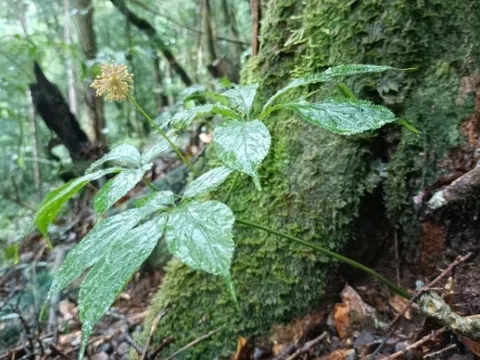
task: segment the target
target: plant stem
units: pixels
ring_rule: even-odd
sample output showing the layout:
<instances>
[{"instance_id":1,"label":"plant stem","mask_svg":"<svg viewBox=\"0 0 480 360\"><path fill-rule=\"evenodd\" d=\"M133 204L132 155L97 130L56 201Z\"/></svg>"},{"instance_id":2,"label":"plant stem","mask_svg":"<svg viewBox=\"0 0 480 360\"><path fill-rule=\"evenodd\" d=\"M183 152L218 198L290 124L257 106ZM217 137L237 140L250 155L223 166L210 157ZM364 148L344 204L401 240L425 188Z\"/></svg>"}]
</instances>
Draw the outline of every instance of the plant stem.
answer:
<instances>
[{"instance_id":1,"label":"plant stem","mask_svg":"<svg viewBox=\"0 0 480 360\"><path fill-rule=\"evenodd\" d=\"M407 292L406 290L401 288L385 277L379 274L372 269L364 265L344 256L324 248L318 245L287 234L285 234L262 225L245 220L240 219L236 219L236 223L253 228L259 229L292 241L316 250L341 262L345 263L369 274L386 285L395 293L405 298L409 299L412 295Z\"/></svg>"},{"instance_id":2,"label":"plant stem","mask_svg":"<svg viewBox=\"0 0 480 360\"><path fill-rule=\"evenodd\" d=\"M236 184L240 174L241 173L237 172L231 186L230 187L226 196L224 203L227 204L230 198L234 188Z\"/></svg>"},{"instance_id":3,"label":"plant stem","mask_svg":"<svg viewBox=\"0 0 480 360\"><path fill-rule=\"evenodd\" d=\"M147 186L154 191L158 192L161 191L161 190L152 183L149 179L145 178L144 177L144 181Z\"/></svg>"},{"instance_id":4,"label":"plant stem","mask_svg":"<svg viewBox=\"0 0 480 360\"><path fill-rule=\"evenodd\" d=\"M181 160L189 169L195 175L195 171L190 163L183 155L178 147L173 143L169 137L155 122L143 109L136 101L131 95L128 95L128 99L147 120L168 143L178 156Z\"/></svg>"}]
</instances>

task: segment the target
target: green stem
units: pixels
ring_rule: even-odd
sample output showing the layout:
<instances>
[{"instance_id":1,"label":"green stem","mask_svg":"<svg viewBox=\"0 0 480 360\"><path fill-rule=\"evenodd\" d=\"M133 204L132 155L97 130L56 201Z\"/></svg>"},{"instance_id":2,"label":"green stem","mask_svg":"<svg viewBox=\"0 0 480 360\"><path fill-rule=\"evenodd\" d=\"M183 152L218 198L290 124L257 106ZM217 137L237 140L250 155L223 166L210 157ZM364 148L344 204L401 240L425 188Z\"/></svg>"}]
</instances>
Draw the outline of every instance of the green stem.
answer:
<instances>
[{"instance_id":1,"label":"green stem","mask_svg":"<svg viewBox=\"0 0 480 360\"><path fill-rule=\"evenodd\" d=\"M158 192L161 191L161 190L152 183L149 179L145 178L144 177L144 181L147 186L154 191Z\"/></svg>"},{"instance_id":2,"label":"green stem","mask_svg":"<svg viewBox=\"0 0 480 360\"><path fill-rule=\"evenodd\" d=\"M345 263L369 274L386 285L395 293L405 298L409 299L412 295L407 292L406 290L401 288L385 277L379 274L370 268L364 265L346 257L324 248L318 245L287 234L282 233L259 224L254 223L246 220L236 219L236 223L253 228L259 229L278 236L308 247L318 251L339 261Z\"/></svg>"},{"instance_id":3,"label":"green stem","mask_svg":"<svg viewBox=\"0 0 480 360\"><path fill-rule=\"evenodd\" d=\"M143 109L135 100L131 95L128 95L128 99L148 121L157 131L168 143L182 161L190 170L195 175L195 171L190 163L183 155L178 147L173 143L169 137L155 122Z\"/></svg>"},{"instance_id":4,"label":"green stem","mask_svg":"<svg viewBox=\"0 0 480 360\"><path fill-rule=\"evenodd\" d=\"M240 174L241 173L237 172L231 186L230 187L226 196L224 203L227 204L230 198L234 188L236 184Z\"/></svg>"}]
</instances>

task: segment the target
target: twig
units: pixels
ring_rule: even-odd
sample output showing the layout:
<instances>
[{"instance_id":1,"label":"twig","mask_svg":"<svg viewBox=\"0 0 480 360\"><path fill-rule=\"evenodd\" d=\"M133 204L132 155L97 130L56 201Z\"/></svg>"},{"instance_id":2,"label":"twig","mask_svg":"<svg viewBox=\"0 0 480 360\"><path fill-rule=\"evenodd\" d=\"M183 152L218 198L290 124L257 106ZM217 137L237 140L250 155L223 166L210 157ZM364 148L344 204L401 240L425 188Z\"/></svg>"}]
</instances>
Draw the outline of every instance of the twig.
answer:
<instances>
[{"instance_id":1,"label":"twig","mask_svg":"<svg viewBox=\"0 0 480 360\"><path fill-rule=\"evenodd\" d=\"M292 360L296 359L301 355L308 352L322 341L328 336L327 332L325 331L320 335L316 338L306 343L299 349L286 359L287 360Z\"/></svg>"},{"instance_id":2,"label":"twig","mask_svg":"<svg viewBox=\"0 0 480 360\"><path fill-rule=\"evenodd\" d=\"M142 355L145 351L129 334L127 331L124 335L125 341L134 348L138 355Z\"/></svg>"},{"instance_id":3,"label":"twig","mask_svg":"<svg viewBox=\"0 0 480 360\"><path fill-rule=\"evenodd\" d=\"M67 360L72 360L72 358L66 355L62 352L52 343L50 344L49 345L49 346L50 351L51 349L52 355L58 356L62 359Z\"/></svg>"},{"instance_id":4,"label":"twig","mask_svg":"<svg viewBox=\"0 0 480 360\"><path fill-rule=\"evenodd\" d=\"M144 360L153 335L158 326L159 323L163 317L167 314L169 310L168 307L167 307L157 314L152 323L150 330L149 335L144 345L144 350L142 353L140 360Z\"/></svg>"},{"instance_id":5,"label":"twig","mask_svg":"<svg viewBox=\"0 0 480 360\"><path fill-rule=\"evenodd\" d=\"M88 346L99 341L102 342L109 340L115 336L119 335L126 330L123 325L119 327L114 329L109 333L102 335L93 337L88 340ZM147 314L147 310L141 313L137 313L128 318L131 324L137 324L143 321ZM73 352L78 349L80 345L70 348L64 352L65 354L69 354ZM78 333L78 337L82 336L81 335L81 330L71 334L73 335Z\"/></svg>"},{"instance_id":6,"label":"twig","mask_svg":"<svg viewBox=\"0 0 480 360\"><path fill-rule=\"evenodd\" d=\"M158 346L148 355L148 359L153 360L154 360L161 351L168 346L174 342L174 338L171 336L167 336L169 337L164 338Z\"/></svg>"},{"instance_id":7,"label":"twig","mask_svg":"<svg viewBox=\"0 0 480 360\"><path fill-rule=\"evenodd\" d=\"M422 295L419 301L420 309L425 315L436 320L441 324L454 332L458 335L461 335L475 341L480 341L480 316L461 316L454 312L441 296L434 292L430 292Z\"/></svg>"},{"instance_id":8,"label":"twig","mask_svg":"<svg viewBox=\"0 0 480 360\"><path fill-rule=\"evenodd\" d=\"M221 327L216 329L206 334L201 336L195 340L180 349L165 359L166 360L170 360L176 358L174 357L194 346L204 340L208 338L218 332L224 328L224 326Z\"/></svg>"},{"instance_id":9,"label":"twig","mask_svg":"<svg viewBox=\"0 0 480 360\"><path fill-rule=\"evenodd\" d=\"M456 349L457 345L458 344L452 344L438 351L427 354L423 357L424 359L431 358L437 358L438 360L438 355L451 350Z\"/></svg>"},{"instance_id":10,"label":"twig","mask_svg":"<svg viewBox=\"0 0 480 360\"><path fill-rule=\"evenodd\" d=\"M458 265L468 260L472 256L471 252L463 256L458 256L453 263L452 263L444 270L433 280L426 286L418 290L405 307L402 311L398 313L390 325L387 334L382 342L372 354L370 359L375 359L375 356L377 356L383 348L392 334L394 329L394 326L399 320L410 308L413 303L417 301L424 292L427 291L437 284L437 283L447 275Z\"/></svg>"},{"instance_id":11,"label":"twig","mask_svg":"<svg viewBox=\"0 0 480 360\"><path fill-rule=\"evenodd\" d=\"M442 328L430 334L425 336L416 342L410 345L406 348L391 355L384 359L385 360L392 360L397 358L405 354L411 350L416 348L429 341L433 339L444 332L445 332L446 328Z\"/></svg>"}]
</instances>

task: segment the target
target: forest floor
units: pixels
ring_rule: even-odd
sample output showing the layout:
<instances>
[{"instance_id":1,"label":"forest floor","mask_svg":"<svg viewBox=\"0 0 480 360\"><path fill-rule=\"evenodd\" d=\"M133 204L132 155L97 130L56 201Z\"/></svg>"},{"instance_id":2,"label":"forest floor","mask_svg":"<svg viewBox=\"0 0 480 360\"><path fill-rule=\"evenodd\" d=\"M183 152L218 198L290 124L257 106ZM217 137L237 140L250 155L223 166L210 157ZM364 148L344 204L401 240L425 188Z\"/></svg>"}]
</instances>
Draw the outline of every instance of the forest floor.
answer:
<instances>
[{"instance_id":1,"label":"forest floor","mask_svg":"<svg viewBox=\"0 0 480 360\"><path fill-rule=\"evenodd\" d=\"M475 359L475 353L480 356L480 344L458 336L422 315L415 304L409 304L408 300L391 294L388 289L363 274L357 274L356 278L349 276L342 291L329 295L329 301L303 318L296 319L289 324L274 327L270 335L263 339L246 339L239 336L237 348L232 348L232 360L312 360L369 359L376 350L376 359ZM40 310L51 280L48 269L55 271L68 251L82 238L93 225L94 215L87 206L75 206L76 210L57 229L55 250L50 251L38 233L32 233L22 245L20 263L0 270L0 359L73 359L77 357L81 339L81 325L78 312L77 297L80 280L47 305L49 315L39 320ZM162 270L145 269L137 274L120 296L110 311L97 326L89 342L87 358L98 360L123 359L135 353L142 359L167 359L182 358L182 353L176 357L164 357L161 352L175 342L175 334L168 334L160 345L155 347L134 340L141 331L150 301L162 281ZM377 260L375 267L378 272L396 280L398 284L414 292L415 281L421 280L426 284L439 277L430 289L441 294L458 313L467 315L480 313L480 287L478 280L478 254L473 255L476 245L467 243L460 249L447 249L445 260L436 267L429 278L419 276L420 271L395 251L393 246ZM208 337L209 333L189 344L175 344L183 353ZM159 172L164 173L168 170L164 166ZM143 190L140 186L134 194ZM156 318L161 321L162 313Z\"/></svg>"}]
</instances>

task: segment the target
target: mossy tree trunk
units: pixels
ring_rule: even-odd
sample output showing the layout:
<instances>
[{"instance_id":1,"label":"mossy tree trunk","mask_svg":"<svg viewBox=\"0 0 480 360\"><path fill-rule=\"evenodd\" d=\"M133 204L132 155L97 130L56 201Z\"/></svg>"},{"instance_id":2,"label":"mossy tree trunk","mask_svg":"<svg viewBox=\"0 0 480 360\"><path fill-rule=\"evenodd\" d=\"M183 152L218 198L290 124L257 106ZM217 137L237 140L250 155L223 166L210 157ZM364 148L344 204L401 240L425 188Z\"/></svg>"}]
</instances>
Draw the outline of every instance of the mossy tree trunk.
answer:
<instances>
[{"instance_id":1,"label":"mossy tree trunk","mask_svg":"<svg viewBox=\"0 0 480 360\"><path fill-rule=\"evenodd\" d=\"M244 82L259 82L263 100L294 77L305 76L333 65L352 63L386 64L401 68L416 67L418 71L388 73L381 76L355 78L347 81L358 96L388 105L400 116L406 117L422 134L417 136L395 124L373 134L355 137L337 136L305 123L288 113L277 113L265 122L273 135L272 149L260 171L263 191L258 193L250 179L241 176L229 203L237 216L266 225L341 252L349 242L361 249L366 241L373 242L396 228L406 242L421 234L412 199L417 191L434 182L441 172L449 169L439 167L439 160L448 156L448 151L463 144L458 125L474 111L466 91L462 96L461 79L477 73L479 66L480 9L477 1L418 0L362 1L292 0L271 0L264 4L261 32L261 48L258 56L252 58L243 73ZM155 336L157 340L170 335L175 336L177 348L213 329L224 326L223 330L184 354L184 358L211 359L234 352L236 338L268 334L273 324L286 322L321 306L336 266L330 260L307 249L255 230L237 227L235 233L236 251L232 268L240 309L236 309L222 280L187 268L174 260L168 265L165 280L153 302L146 330L157 312L169 305L170 312L161 322ZM323 87L317 96L338 95L335 88ZM221 199L231 184L226 184L224 192L217 196ZM353 255L361 260L361 251ZM211 162L215 163L214 154L210 154ZM304 94L315 89L303 89Z\"/></svg>"}]
</instances>

